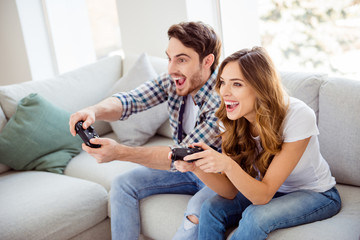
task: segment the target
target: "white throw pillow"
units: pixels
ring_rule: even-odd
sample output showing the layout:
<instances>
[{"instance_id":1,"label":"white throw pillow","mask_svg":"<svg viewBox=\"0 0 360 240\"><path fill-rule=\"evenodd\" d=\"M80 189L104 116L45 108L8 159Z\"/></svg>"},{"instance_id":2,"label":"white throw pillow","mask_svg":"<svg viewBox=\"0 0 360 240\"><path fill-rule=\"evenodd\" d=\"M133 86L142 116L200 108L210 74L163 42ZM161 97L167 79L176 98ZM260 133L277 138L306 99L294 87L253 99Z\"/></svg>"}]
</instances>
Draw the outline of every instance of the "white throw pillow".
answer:
<instances>
[{"instance_id":1,"label":"white throw pillow","mask_svg":"<svg viewBox=\"0 0 360 240\"><path fill-rule=\"evenodd\" d=\"M127 120L111 122L111 126L113 130L122 144L134 146L144 145L156 132L159 127L169 118L165 102L152 108L136 114L131 115ZM112 89L111 94L119 92L125 92L135 88L147 81L155 78L158 76L151 64L146 54L142 54L128 72L119 80L115 83Z\"/></svg>"}]
</instances>

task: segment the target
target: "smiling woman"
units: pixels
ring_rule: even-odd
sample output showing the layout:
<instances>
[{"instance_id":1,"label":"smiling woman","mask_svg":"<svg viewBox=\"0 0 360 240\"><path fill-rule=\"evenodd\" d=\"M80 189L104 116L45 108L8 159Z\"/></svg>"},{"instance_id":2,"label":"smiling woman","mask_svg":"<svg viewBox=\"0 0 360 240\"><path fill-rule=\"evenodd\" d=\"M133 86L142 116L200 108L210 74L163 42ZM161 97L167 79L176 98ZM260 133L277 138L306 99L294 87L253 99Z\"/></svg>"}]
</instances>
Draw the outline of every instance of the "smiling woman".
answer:
<instances>
[{"instance_id":1,"label":"smiling woman","mask_svg":"<svg viewBox=\"0 0 360 240\"><path fill-rule=\"evenodd\" d=\"M224 68L219 82L219 90L220 94L223 98L226 107L227 117L232 120L235 120L239 118L243 117L247 119L252 122L256 121L255 120L255 109L254 109L256 97L255 92L252 87L243 80L245 78L242 73L236 61L228 63Z\"/></svg>"}]
</instances>

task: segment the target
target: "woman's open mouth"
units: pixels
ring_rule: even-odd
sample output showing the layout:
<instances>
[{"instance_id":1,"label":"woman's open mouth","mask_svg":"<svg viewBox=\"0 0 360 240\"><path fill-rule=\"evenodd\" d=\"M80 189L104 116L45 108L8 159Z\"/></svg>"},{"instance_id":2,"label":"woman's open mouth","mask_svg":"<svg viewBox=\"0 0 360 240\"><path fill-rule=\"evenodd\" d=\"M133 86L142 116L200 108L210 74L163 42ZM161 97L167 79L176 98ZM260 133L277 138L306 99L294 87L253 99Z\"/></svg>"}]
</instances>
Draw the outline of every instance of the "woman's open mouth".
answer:
<instances>
[{"instance_id":1,"label":"woman's open mouth","mask_svg":"<svg viewBox=\"0 0 360 240\"><path fill-rule=\"evenodd\" d=\"M231 112L235 110L239 104L239 102L231 101L224 101L226 108L227 112Z\"/></svg>"}]
</instances>

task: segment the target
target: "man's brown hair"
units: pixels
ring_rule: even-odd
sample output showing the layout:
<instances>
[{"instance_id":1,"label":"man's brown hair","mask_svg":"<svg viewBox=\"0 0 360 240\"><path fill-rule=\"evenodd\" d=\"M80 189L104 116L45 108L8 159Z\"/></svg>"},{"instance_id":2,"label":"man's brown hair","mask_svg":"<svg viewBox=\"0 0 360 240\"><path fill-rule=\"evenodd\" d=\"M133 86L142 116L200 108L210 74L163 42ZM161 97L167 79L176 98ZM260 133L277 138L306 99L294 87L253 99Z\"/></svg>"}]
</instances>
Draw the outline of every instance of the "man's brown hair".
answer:
<instances>
[{"instance_id":1,"label":"man's brown hair","mask_svg":"<svg viewBox=\"0 0 360 240\"><path fill-rule=\"evenodd\" d=\"M214 72L219 63L219 60L221 52L221 42L219 38L211 26L205 24L201 22L180 22L182 23L172 25L168 31L168 35L169 39L173 37L181 41L184 46L194 49L197 54L198 52L200 62L207 56L210 54L214 54L214 62L211 67L211 72Z\"/></svg>"}]
</instances>

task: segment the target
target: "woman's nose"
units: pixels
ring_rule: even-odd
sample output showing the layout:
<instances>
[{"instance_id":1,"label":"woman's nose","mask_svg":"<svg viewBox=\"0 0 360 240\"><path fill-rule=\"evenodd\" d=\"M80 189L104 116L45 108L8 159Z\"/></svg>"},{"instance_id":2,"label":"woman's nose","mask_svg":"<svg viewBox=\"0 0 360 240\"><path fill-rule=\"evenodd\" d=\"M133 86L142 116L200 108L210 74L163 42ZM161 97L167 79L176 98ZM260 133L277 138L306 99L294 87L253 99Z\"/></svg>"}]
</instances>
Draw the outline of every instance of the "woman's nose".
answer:
<instances>
[{"instance_id":1,"label":"woman's nose","mask_svg":"<svg viewBox=\"0 0 360 240\"><path fill-rule=\"evenodd\" d=\"M231 93L229 87L225 84L223 84L220 89L220 95L223 96L229 96Z\"/></svg>"}]
</instances>

